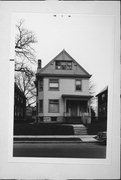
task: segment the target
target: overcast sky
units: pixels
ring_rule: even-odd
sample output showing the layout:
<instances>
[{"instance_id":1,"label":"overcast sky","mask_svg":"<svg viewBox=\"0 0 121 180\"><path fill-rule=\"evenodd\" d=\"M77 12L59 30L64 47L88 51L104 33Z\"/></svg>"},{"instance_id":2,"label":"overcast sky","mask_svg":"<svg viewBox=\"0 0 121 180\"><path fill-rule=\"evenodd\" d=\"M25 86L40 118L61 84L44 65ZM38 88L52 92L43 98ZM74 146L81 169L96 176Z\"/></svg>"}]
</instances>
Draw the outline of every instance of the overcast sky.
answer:
<instances>
[{"instance_id":1,"label":"overcast sky","mask_svg":"<svg viewBox=\"0 0 121 180\"><path fill-rule=\"evenodd\" d=\"M95 89L96 93L100 92L106 85L108 85L111 77L112 69L112 64L114 53L114 22L112 16L96 15L90 15L68 14L56 14L56 16L53 14L26 13L25 14L21 13L16 13L18 14L14 14L12 26L13 26L21 19L25 19L24 27L34 32L37 38L38 42L34 47L35 47L37 58L42 60L42 66L45 65L64 49L87 71L92 75L92 80L96 86ZM12 38L14 42L15 33L13 30L14 33Z\"/></svg>"}]
</instances>

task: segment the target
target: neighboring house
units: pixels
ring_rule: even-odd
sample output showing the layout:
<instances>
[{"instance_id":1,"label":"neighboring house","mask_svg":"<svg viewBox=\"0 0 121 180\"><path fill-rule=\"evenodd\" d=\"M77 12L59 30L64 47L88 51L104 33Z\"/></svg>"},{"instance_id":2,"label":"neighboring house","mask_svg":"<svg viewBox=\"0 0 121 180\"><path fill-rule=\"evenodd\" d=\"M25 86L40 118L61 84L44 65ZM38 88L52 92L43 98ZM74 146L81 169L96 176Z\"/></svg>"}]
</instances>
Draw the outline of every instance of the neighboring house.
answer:
<instances>
[{"instance_id":1,"label":"neighboring house","mask_svg":"<svg viewBox=\"0 0 121 180\"><path fill-rule=\"evenodd\" d=\"M14 121L25 120L26 106L26 98L22 91L20 90L16 83L14 83Z\"/></svg>"},{"instance_id":2,"label":"neighboring house","mask_svg":"<svg viewBox=\"0 0 121 180\"><path fill-rule=\"evenodd\" d=\"M37 117L36 110L36 106L32 107L32 120L36 121L36 115Z\"/></svg>"},{"instance_id":3,"label":"neighboring house","mask_svg":"<svg viewBox=\"0 0 121 180\"><path fill-rule=\"evenodd\" d=\"M108 86L106 86L101 92L96 95L98 102L98 119L101 120L107 120L107 112L108 98Z\"/></svg>"},{"instance_id":4,"label":"neighboring house","mask_svg":"<svg viewBox=\"0 0 121 180\"><path fill-rule=\"evenodd\" d=\"M36 121L36 105L35 107L31 106L27 106L26 109L26 120L27 120L31 122L32 121Z\"/></svg>"},{"instance_id":5,"label":"neighboring house","mask_svg":"<svg viewBox=\"0 0 121 180\"><path fill-rule=\"evenodd\" d=\"M79 64L64 50L58 54L55 58L48 63L45 67L41 68L41 60L38 60L38 67L36 76L37 98L37 109L38 121L41 122L59 122L74 123L72 122L81 123L90 123L91 121L90 115L91 111L90 110L90 98L92 97L89 92L89 78L92 76Z\"/></svg>"}]
</instances>

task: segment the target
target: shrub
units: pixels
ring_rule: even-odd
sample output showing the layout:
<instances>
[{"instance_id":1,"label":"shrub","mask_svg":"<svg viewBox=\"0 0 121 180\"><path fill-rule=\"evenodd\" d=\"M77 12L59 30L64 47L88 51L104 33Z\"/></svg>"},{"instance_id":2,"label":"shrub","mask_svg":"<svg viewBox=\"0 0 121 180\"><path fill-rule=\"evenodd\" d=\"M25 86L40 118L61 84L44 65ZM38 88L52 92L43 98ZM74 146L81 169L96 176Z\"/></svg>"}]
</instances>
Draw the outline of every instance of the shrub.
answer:
<instances>
[{"instance_id":1,"label":"shrub","mask_svg":"<svg viewBox=\"0 0 121 180\"><path fill-rule=\"evenodd\" d=\"M71 125L55 124L15 124L14 127L14 135L73 135L74 133L73 127Z\"/></svg>"}]
</instances>

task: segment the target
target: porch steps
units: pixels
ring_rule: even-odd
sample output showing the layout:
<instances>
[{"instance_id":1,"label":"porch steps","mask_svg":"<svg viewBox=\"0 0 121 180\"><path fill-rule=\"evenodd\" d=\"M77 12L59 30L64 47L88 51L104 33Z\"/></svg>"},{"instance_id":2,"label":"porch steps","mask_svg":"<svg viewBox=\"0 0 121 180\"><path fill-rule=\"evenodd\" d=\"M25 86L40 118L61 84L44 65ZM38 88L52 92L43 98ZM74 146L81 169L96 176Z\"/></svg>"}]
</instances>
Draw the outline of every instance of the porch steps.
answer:
<instances>
[{"instance_id":1,"label":"porch steps","mask_svg":"<svg viewBox=\"0 0 121 180\"><path fill-rule=\"evenodd\" d=\"M79 125L73 125L74 131L74 135L87 135L87 129L84 125L80 124L81 125L77 124Z\"/></svg>"}]
</instances>

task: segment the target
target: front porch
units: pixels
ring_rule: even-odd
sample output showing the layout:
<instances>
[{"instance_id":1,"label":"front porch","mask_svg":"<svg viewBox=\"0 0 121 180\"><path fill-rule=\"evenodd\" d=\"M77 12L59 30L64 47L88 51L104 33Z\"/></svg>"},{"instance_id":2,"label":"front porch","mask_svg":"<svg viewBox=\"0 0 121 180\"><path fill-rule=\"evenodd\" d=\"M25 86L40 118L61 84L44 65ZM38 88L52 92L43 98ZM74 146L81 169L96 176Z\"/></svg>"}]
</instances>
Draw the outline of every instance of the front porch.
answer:
<instances>
[{"instance_id":1,"label":"front porch","mask_svg":"<svg viewBox=\"0 0 121 180\"><path fill-rule=\"evenodd\" d=\"M65 123L70 123L74 124L72 123L79 124L90 124L91 122L91 112L90 105L89 101L92 96L72 95L62 95L64 106L64 119Z\"/></svg>"},{"instance_id":2,"label":"front porch","mask_svg":"<svg viewBox=\"0 0 121 180\"><path fill-rule=\"evenodd\" d=\"M61 103L58 105L59 112L55 114L56 113L46 114L39 115L37 118L37 122L43 123L53 123L70 124L90 124L91 122L91 112L89 100L90 100L91 96L73 95L62 95L62 96L59 102Z\"/></svg>"}]
</instances>

